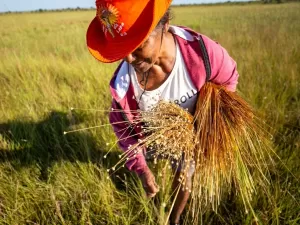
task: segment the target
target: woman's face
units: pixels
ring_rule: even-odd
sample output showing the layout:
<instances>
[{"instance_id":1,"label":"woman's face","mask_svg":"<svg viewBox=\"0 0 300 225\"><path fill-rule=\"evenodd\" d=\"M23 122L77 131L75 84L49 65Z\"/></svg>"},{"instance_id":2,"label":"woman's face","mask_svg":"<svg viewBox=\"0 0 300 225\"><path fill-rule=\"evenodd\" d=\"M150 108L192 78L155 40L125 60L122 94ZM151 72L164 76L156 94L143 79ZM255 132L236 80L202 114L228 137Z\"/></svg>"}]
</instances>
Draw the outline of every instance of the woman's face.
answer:
<instances>
[{"instance_id":1,"label":"woman's face","mask_svg":"<svg viewBox=\"0 0 300 225\"><path fill-rule=\"evenodd\" d=\"M163 28L161 29L155 29L143 43L133 52L125 57L124 60L133 66L136 71L140 73L143 73L149 70L157 60L158 59L162 42Z\"/></svg>"}]
</instances>

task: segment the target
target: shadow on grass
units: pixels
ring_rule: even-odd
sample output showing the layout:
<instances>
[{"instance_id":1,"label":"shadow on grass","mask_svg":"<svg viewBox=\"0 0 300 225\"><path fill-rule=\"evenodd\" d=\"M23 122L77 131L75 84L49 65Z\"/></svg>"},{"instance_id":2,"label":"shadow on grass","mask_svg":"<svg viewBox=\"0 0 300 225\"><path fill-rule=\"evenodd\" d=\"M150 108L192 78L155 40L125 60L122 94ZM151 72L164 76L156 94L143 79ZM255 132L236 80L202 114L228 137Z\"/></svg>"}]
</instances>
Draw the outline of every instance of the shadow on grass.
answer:
<instances>
[{"instance_id":1,"label":"shadow on grass","mask_svg":"<svg viewBox=\"0 0 300 225\"><path fill-rule=\"evenodd\" d=\"M45 119L36 123L34 122L26 122L19 120L12 121L0 124L0 144L0 163L8 162L17 170L30 166L35 165L40 169L40 179L46 181L48 180L51 169L54 163L66 161L73 162L91 162L102 168L106 169L115 164L118 160L118 154L115 150L109 154L108 159L104 159L105 150L97 146L95 138L88 132L77 132L64 135L64 131L68 130L72 127L84 121L85 115L74 114L56 111L52 111ZM118 181L121 179L112 179L118 188L122 188L122 182ZM125 169L119 172L123 174L126 172Z\"/></svg>"}]
</instances>

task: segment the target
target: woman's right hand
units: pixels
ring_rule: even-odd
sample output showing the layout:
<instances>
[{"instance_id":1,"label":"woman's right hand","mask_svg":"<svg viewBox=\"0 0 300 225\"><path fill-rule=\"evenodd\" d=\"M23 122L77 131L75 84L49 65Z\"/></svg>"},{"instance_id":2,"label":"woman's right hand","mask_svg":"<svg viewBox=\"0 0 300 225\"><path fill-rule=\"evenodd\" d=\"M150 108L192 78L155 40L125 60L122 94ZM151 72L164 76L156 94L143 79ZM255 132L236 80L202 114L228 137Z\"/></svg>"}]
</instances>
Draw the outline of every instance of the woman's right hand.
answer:
<instances>
[{"instance_id":1,"label":"woman's right hand","mask_svg":"<svg viewBox=\"0 0 300 225\"><path fill-rule=\"evenodd\" d=\"M152 172L148 167L145 172L139 175L139 179L140 178L144 189L148 198L151 198L155 196L158 191L159 193L159 187L155 181L155 178Z\"/></svg>"}]
</instances>

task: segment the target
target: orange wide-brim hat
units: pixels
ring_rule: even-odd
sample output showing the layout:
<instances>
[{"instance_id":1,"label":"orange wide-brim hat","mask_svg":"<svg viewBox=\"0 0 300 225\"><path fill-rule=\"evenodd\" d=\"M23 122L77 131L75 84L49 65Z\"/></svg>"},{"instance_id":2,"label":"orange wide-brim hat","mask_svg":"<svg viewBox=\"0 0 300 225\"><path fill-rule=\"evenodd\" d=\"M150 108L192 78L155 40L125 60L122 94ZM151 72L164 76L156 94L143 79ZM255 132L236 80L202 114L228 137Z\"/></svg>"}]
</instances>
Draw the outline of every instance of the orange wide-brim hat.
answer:
<instances>
[{"instance_id":1,"label":"orange wide-brim hat","mask_svg":"<svg viewBox=\"0 0 300 225\"><path fill-rule=\"evenodd\" d=\"M87 31L86 38L89 51L95 58L102 62L108 63L118 61L131 53L143 43L154 29L169 7L172 1L173 0L96 0L97 14L90 24Z\"/></svg>"}]
</instances>

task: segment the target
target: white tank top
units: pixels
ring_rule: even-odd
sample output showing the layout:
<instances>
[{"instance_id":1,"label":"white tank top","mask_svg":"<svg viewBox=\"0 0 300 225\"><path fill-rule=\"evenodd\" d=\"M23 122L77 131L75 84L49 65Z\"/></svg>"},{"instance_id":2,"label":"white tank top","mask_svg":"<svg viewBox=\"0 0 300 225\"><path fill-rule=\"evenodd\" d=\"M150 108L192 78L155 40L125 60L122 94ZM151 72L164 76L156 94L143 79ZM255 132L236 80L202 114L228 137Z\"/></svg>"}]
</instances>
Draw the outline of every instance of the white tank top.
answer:
<instances>
[{"instance_id":1,"label":"white tank top","mask_svg":"<svg viewBox=\"0 0 300 225\"><path fill-rule=\"evenodd\" d=\"M197 90L192 82L188 73L178 45L176 43L176 57L174 67L166 81L159 87L157 89L149 91L144 91L139 85L136 73L134 69L130 64L129 71L134 89L134 94L137 101L141 110L145 111L149 110L155 106L160 100L171 101L185 109L188 109L189 112L193 114L195 110L195 106L197 99Z\"/></svg>"}]
</instances>

